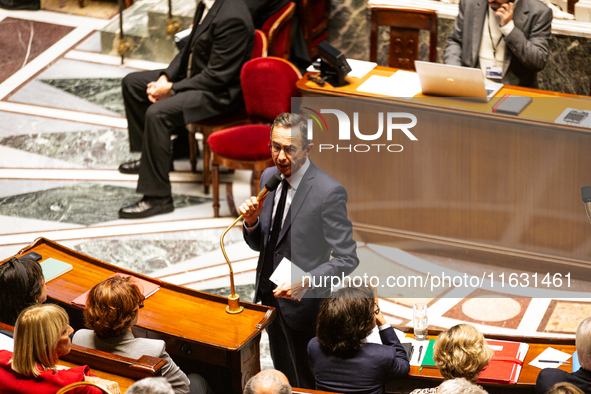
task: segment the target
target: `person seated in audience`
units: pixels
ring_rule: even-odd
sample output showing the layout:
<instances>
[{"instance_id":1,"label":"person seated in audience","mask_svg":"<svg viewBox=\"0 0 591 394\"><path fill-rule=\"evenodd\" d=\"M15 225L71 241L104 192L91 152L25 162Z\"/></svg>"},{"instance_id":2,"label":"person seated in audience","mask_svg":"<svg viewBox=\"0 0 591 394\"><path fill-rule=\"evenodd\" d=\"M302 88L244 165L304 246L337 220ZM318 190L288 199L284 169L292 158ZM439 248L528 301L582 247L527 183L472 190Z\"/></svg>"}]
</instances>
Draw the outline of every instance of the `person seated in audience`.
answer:
<instances>
[{"instance_id":1,"label":"person seated in audience","mask_svg":"<svg viewBox=\"0 0 591 394\"><path fill-rule=\"evenodd\" d=\"M0 266L0 322L12 326L14 326L19 315L24 309L32 305L45 302L47 297L45 282L41 267L36 261L28 258L12 258Z\"/></svg>"},{"instance_id":2,"label":"person seated in audience","mask_svg":"<svg viewBox=\"0 0 591 394\"><path fill-rule=\"evenodd\" d=\"M291 394L292 390L287 377L281 372L275 369L268 369L260 372L251 378L248 381L244 389L244 394Z\"/></svg>"},{"instance_id":3,"label":"person seated in audience","mask_svg":"<svg viewBox=\"0 0 591 394\"><path fill-rule=\"evenodd\" d=\"M565 382L560 382L551 387L547 394L585 394L582 390L571 383Z\"/></svg>"},{"instance_id":4,"label":"person seated in audience","mask_svg":"<svg viewBox=\"0 0 591 394\"><path fill-rule=\"evenodd\" d=\"M123 356L137 359L144 355L165 359L168 363L163 367L162 374L172 386L176 394L204 394L212 392L203 376L192 374L188 377L173 361L165 349L165 342L161 340L142 338L135 338L132 332L132 326L138 322L139 310L143 305L144 297L137 285L128 277L114 276L94 286L89 293L84 312L85 325L88 329L83 329L76 332L73 338L73 343L79 345Z\"/></svg>"},{"instance_id":5,"label":"person seated in audience","mask_svg":"<svg viewBox=\"0 0 591 394\"><path fill-rule=\"evenodd\" d=\"M536 394L546 394L550 388L557 383L562 382L566 382L571 383L582 390L586 393L591 393L591 316L581 322L576 331L576 346L578 358L581 368L575 372L570 373L556 368L547 368L542 370L538 375L536 383Z\"/></svg>"},{"instance_id":6,"label":"person seated in audience","mask_svg":"<svg viewBox=\"0 0 591 394\"><path fill-rule=\"evenodd\" d=\"M347 287L334 292L322 303L317 321L317 336L308 343L308 352L315 376L317 389L343 393L371 393L380 394L385 392L384 384L398 377L407 375L410 369L408 357L393 329L386 321L370 288L362 287ZM368 343L366 338L378 324L382 344Z\"/></svg>"},{"instance_id":7,"label":"person seated in audience","mask_svg":"<svg viewBox=\"0 0 591 394\"><path fill-rule=\"evenodd\" d=\"M0 394L54 394L61 388L75 382L88 381L104 386L114 394L120 394L118 383L101 379L89 373L89 366L83 366L68 368L57 366L58 358L69 353L71 345L70 336L73 331L69 324L68 316L62 308L53 304L46 305L36 305L26 308L19 316L15 326L14 341L14 353L4 350L0 350ZM100 389L90 386L82 386L70 392L74 394L103 394Z\"/></svg>"},{"instance_id":8,"label":"person seated in audience","mask_svg":"<svg viewBox=\"0 0 591 394\"><path fill-rule=\"evenodd\" d=\"M435 343L434 348L433 358L436 365L444 379L464 378L472 383L476 383L480 372L489 364L494 352L487 344L483 334L473 326L468 324L458 324L441 333L438 337ZM418 394L439 393L438 388L416 389L411 394Z\"/></svg>"},{"instance_id":9,"label":"person seated in audience","mask_svg":"<svg viewBox=\"0 0 591 394\"><path fill-rule=\"evenodd\" d=\"M437 394L487 394L486 390L485 390L480 386L473 383L463 378L456 378L454 379L447 380L440 384L437 389Z\"/></svg>"},{"instance_id":10,"label":"person seated in audience","mask_svg":"<svg viewBox=\"0 0 591 394\"><path fill-rule=\"evenodd\" d=\"M150 378L146 378L138 381L127 389L126 394L174 394L174 391L172 387L165 378L161 377L154 377Z\"/></svg>"}]
</instances>

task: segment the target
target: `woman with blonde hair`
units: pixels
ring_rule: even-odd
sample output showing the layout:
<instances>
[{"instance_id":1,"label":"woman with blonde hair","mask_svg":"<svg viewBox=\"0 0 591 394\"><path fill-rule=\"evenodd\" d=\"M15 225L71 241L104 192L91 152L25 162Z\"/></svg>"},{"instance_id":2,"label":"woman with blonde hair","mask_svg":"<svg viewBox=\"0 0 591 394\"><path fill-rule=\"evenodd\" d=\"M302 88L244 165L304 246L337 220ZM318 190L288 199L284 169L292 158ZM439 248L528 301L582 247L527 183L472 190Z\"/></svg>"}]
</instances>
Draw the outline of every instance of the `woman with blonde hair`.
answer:
<instances>
[{"instance_id":1,"label":"woman with blonde hair","mask_svg":"<svg viewBox=\"0 0 591 394\"><path fill-rule=\"evenodd\" d=\"M104 386L115 394L119 393L118 383L100 379L90 374L88 366L69 368L58 367L57 363L60 357L69 353L71 345L69 336L74 332L69 323L68 314L58 305L49 304L47 305L35 305L27 308L19 315L15 327L13 353L4 350L0 351L0 392L4 394L24 394L28 393L43 394L54 394L61 388L75 382L88 381ZM83 386L71 392L78 394L102 394L100 389L90 386Z\"/></svg>"},{"instance_id":2,"label":"woman with blonde hair","mask_svg":"<svg viewBox=\"0 0 591 394\"><path fill-rule=\"evenodd\" d=\"M438 337L434 345L433 359L440 372L445 379L464 378L472 383L476 382L481 371L488 365L493 355L494 351L488 346L482 333L472 325L466 324L458 324L441 333ZM437 388L430 389L418 389L413 391L412 394L437 393Z\"/></svg>"}]
</instances>

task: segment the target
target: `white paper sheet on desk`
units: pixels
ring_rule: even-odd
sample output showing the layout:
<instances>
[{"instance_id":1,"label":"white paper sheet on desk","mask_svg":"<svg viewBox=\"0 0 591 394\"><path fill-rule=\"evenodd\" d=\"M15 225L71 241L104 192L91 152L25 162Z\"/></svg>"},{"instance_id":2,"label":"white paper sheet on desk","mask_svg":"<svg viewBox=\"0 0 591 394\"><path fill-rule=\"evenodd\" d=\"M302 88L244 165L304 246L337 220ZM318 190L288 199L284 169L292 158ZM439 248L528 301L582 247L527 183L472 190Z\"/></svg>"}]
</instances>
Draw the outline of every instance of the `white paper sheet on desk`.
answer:
<instances>
[{"instance_id":1,"label":"white paper sheet on desk","mask_svg":"<svg viewBox=\"0 0 591 394\"><path fill-rule=\"evenodd\" d=\"M559 363L548 363L538 361L540 360L565 361L571 358L570 354L566 353L550 347L548 347L539 355L533 360L528 364L541 369L550 368L557 368L563 364Z\"/></svg>"},{"instance_id":2,"label":"white paper sheet on desk","mask_svg":"<svg viewBox=\"0 0 591 394\"><path fill-rule=\"evenodd\" d=\"M351 77L362 78L374 68L377 66L377 63L364 61L353 59L346 59L352 69L347 75L347 76Z\"/></svg>"},{"instance_id":3,"label":"white paper sheet on desk","mask_svg":"<svg viewBox=\"0 0 591 394\"><path fill-rule=\"evenodd\" d=\"M288 281L293 284L297 283L301 283L303 277L308 275L297 266L291 263L288 259L284 257L279 264L269 279L278 286ZM301 298L305 293L308 289L302 289L302 291L296 295L291 295L295 298Z\"/></svg>"},{"instance_id":4,"label":"white paper sheet on desk","mask_svg":"<svg viewBox=\"0 0 591 394\"><path fill-rule=\"evenodd\" d=\"M378 94L388 96L406 98L411 98L421 92L420 82L416 73L402 71L398 71L389 77L385 77L374 75L367 79L357 90L362 92Z\"/></svg>"},{"instance_id":5,"label":"white paper sheet on desk","mask_svg":"<svg viewBox=\"0 0 591 394\"><path fill-rule=\"evenodd\" d=\"M423 358L424 358L429 342L428 340L417 341L410 337L406 337L401 339L401 343L411 343L414 349L410 360L410 365L415 366L420 366ZM420 347L422 347L422 351L419 350ZM419 352L421 357L419 360Z\"/></svg>"}]
</instances>

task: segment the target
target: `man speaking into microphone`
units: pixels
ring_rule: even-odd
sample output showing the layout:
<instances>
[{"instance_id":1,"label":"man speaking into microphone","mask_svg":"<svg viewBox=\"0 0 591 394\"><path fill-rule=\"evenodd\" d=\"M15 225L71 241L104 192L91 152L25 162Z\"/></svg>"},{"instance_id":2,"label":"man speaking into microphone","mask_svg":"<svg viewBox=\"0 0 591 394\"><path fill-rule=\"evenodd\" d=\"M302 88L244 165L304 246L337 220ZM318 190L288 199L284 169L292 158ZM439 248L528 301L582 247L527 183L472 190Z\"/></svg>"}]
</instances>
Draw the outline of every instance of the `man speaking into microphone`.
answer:
<instances>
[{"instance_id":1,"label":"man speaking into microphone","mask_svg":"<svg viewBox=\"0 0 591 394\"><path fill-rule=\"evenodd\" d=\"M297 114L285 113L278 116L272 125L270 147L275 166L264 171L261 178L261 184L265 184L273 174L280 173L283 180L276 190L270 193L264 201L258 202L256 197L251 197L240 206L240 213L244 215L244 239L252 249L260 252L257 268L255 291L255 301L277 308L278 316L267 329L274 366L287 376L292 386L311 389L315 389L315 380L307 357L307 344L315 335L317 314L330 289L320 288L309 288L301 300L299 296L303 286L301 277L276 284L269 280L275 269L285 259L303 271L309 277L304 281L307 288L314 278L347 275L357 267L356 243L352 238L352 226L347 217L347 194L343 186L312 163L308 157L313 147L307 137L307 123L305 118Z\"/></svg>"}]
</instances>

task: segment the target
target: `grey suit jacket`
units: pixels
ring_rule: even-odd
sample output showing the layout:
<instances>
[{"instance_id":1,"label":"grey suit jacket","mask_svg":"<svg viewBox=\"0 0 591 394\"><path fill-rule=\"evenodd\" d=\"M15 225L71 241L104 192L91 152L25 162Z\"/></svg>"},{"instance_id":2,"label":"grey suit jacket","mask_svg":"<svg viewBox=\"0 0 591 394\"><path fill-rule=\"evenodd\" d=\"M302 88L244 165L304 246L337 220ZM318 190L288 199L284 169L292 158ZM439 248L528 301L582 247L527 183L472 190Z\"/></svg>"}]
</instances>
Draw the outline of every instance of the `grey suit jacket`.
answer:
<instances>
[{"instance_id":1,"label":"grey suit jacket","mask_svg":"<svg viewBox=\"0 0 591 394\"><path fill-rule=\"evenodd\" d=\"M275 250L274 267L275 269L284 257L306 272L317 278L334 275L348 274L356 268L359 262L356 253L356 244L352 237L352 223L348 220L346 207L347 193L343 186L311 162L295 194L279 236ZM316 327L316 318L321 304L327 294L325 288L317 288L312 291L308 291L303 299L299 301L282 298L278 299L281 312L290 328L303 331L314 331ZM259 217L259 225L250 232L245 230L244 235L246 242L253 250L260 251L256 277L255 302L259 300L259 289L260 277L264 260L264 253L270 230L275 192L271 192L267 197L262 211ZM265 170L260 178L263 187L272 175L278 172L275 166Z\"/></svg>"},{"instance_id":2,"label":"grey suit jacket","mask_svg":"<svg viewBox=\"0 0 591 394\"><path fill-rule=\"evenodd\" d=\"M543 69L548 59L551 35L552 11L547 6L538 0L519 0L515 6L513 20L515 27L505 39L506 46L503 69L503 84L537 88L537 72ZM488 9L488 0L460 0L459 13L455 21L454 28L448 39L444 50L443 61L447 64L469 67L479 67L479 54L485 17Z\"/></svg>"},{"instance_id":3,"label":"grey suit jacket","mask_svg":"<svg viewBox=\"0 0 591 394\"><path fill-rule=\"evenodd\" d=\"M165 359L167 362L162 371L163 376L173 387L175 394L189 394L189 380L185 374L180 369L169 356L165 349L165 342L161 340L142 338L135 338L131 332L127 331L119 337L111 338L99 338L92 330L82 329L75 333L72 342L74 344L126 357L137 359L144 355Z\"/></svg>"}]
</instances>

